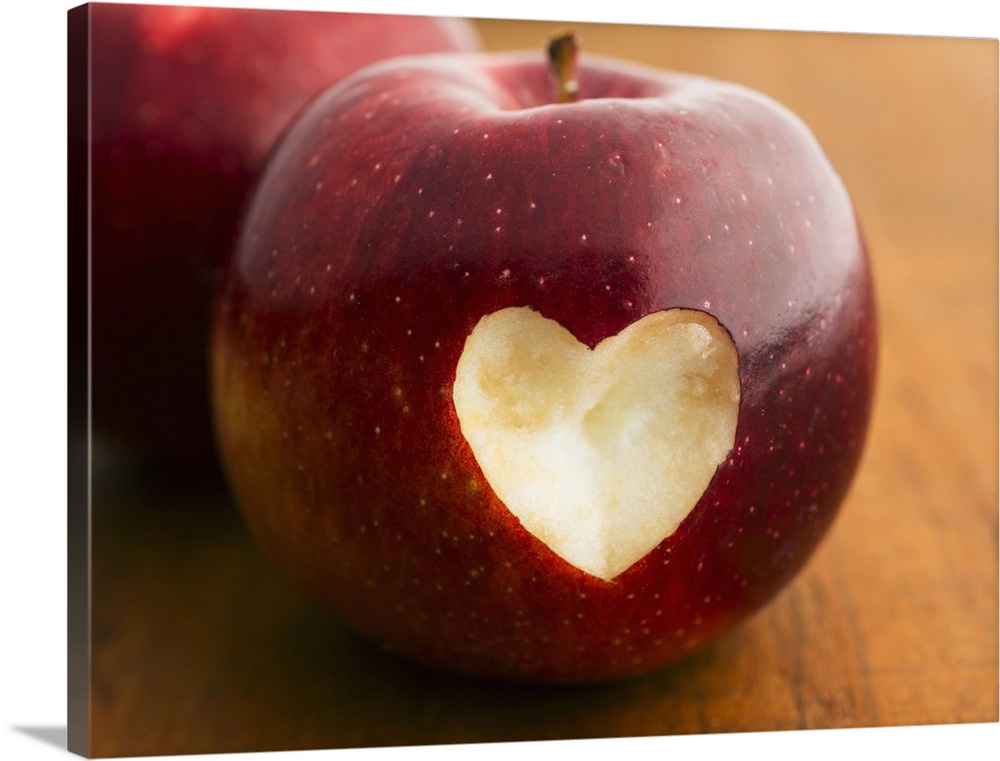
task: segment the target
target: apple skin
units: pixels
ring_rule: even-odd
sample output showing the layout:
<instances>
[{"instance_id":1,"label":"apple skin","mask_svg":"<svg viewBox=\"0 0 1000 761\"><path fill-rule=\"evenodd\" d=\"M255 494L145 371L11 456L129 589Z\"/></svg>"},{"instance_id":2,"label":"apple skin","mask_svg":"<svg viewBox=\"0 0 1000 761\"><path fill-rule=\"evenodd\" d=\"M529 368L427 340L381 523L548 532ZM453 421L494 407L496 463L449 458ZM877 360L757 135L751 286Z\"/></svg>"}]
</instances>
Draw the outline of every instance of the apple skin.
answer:
<instances>
[{"instance_id":1,"label":"apple skin","mask_svg":"<svg viewBox=\"0 0 1000 761\"><path fill-rule=\"evenodd\" d=\"M89 5L91 37L91 90L93 417L95 430L152 464L214 463L207 374L207 340L211 299L222 263L231 252L239 214L278 134L311 97L346 75L370 63L400 54L480 49L472 23L454 19L356 14L105 4Z\"/></svg>"},{"instance_id":2,"label":"apple skin","mask_svg":"<svg viewBox=\"0 0 1000 761\"><path fill-rule=\"evenodd\" d=\"M868 256L848 194L814 138L798 118L762 95L737 86L583 55L579 102L552 105L550 76L540 55L417 56L371 67L329 90L298 119L268 165L243 225L238 250L219 292L213 330L213 378L216 422L227 473L249 528L268 556L303 590L384 647L426 664L492 678L564 683L605 681L637 674L678 659L720 636L769 600L801 567L831 524L859 462L872 402L876 363L876 316ZM653 311L681 307L711 312L729 331L739 352L740 408L733 450L679 529L610 583L563 562L523 528L492 492L459 428L451 391L464 341L483 314L525 304L558 322L591 347Z\"/></svg>"}]
</instances>

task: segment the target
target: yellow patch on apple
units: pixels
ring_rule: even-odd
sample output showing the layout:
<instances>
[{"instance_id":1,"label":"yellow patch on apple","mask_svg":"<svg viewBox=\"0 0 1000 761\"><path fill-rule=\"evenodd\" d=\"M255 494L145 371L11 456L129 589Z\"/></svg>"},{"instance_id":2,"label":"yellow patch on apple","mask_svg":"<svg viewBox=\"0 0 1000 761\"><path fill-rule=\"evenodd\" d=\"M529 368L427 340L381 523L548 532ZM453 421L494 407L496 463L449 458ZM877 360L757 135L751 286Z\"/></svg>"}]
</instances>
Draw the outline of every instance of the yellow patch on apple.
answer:
<instances>
[{"instance_id":1,"label":"yellow patch on apple","mask_svg":"<svg viewBox=\"0 0 1000 761\"><path fill-rule=\"evenodd\" d=\"M490 487L522 525L565 561L593 576L609 581L622 573L672 534L696 505L734 445L740 398L737 351L727 331L711 315L697 310L673 309L651 313L590 349L559 324L528 307L510 307L484 316L469 335L457 365L453 397L461 428Z\"/></svg>"}]
</instances>

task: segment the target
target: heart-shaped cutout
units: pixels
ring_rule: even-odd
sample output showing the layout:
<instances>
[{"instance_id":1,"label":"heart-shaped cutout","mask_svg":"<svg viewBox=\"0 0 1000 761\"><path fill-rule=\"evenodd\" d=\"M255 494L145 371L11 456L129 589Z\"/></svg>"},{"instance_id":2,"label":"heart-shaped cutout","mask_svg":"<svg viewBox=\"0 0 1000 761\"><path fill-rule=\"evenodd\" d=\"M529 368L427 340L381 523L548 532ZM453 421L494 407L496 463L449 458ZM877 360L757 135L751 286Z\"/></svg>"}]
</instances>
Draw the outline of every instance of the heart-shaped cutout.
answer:
<instances>
[{"instance_id":1,"label":"heart-shaped cutout","mask_svg":"<svg viewBox=\"0 0 1000 761\"><path fill-rule=\"evenodd\" d=\"M699 501L718 468L733 447L739 409L738 355L729 334L712 316L696 310L676 309L651 313L591 350L556 322L527 307L512 307L484 316L469 335L457 365L453 396L461 429L493 491L528 531L570 564L592 575L609 581L627 569L674 532Z\"/></svg>"}]
</instances>

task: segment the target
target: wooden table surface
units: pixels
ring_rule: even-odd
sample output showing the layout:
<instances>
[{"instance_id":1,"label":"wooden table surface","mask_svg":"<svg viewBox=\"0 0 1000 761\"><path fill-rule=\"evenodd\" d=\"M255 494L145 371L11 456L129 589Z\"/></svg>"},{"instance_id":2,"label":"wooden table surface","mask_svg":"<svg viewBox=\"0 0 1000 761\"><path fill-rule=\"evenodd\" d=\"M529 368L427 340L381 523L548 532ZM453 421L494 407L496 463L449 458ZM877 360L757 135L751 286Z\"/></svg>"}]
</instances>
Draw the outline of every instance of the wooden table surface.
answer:
<instances>
[{"instance_id":1,"label":"wooden table surface","mask_svg":"<svg viewBox=\"0 0 1000 761\"><path fill-rule=\"evenodd\" d=\"M224 752L998 721L998 195L998 49L995 41L578 25L586 49L738 81L758 88L788 105L811 126L852 192L870 244L880 304L881 353L877 403L861 469L833 529L800 575L764 610L703 653L641 679L593 689L498 686L436 673L398 661L351 636L336 620L305 602L258 556L222 486L175 486L124 472L113 462L96 463L93 514L93 679L91 693L91 752L98 756ZM555 24L485 21L480 25L489 49L537 47Z\"/></svg>"}]
</instances>

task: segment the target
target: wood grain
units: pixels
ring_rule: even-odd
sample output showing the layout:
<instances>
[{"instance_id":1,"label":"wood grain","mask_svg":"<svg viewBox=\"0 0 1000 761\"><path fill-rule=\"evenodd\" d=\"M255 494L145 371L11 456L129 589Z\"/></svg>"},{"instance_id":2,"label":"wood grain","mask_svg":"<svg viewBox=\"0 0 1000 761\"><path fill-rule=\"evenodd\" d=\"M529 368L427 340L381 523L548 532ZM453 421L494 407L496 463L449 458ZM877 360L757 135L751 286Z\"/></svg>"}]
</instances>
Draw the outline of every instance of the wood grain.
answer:
<instances>
[{"instance_id":1,"label":"wood grain","mask_svg":"<svg viewBox=\"0 0 1000 761\"><path fill-rule=\"evenodd\" d=\"M222 486L180 487L124 473L113 462L96 468L94 490L91 751L96 756L194 753L998 721L998 224L997 41L658 28L621 25L577 25L587 50L743 82L784 102L812 127L854 196L871 248L880 304L881 356L877 404L861 469L834 528L799 577L755 618L692 659L634 681L588 689L524 688L475 682L417 668L367 646L298 596L260 559ZM484 20L479 24L490 49L536 48L556 24Z\"/></svg>"}]
</instances>

